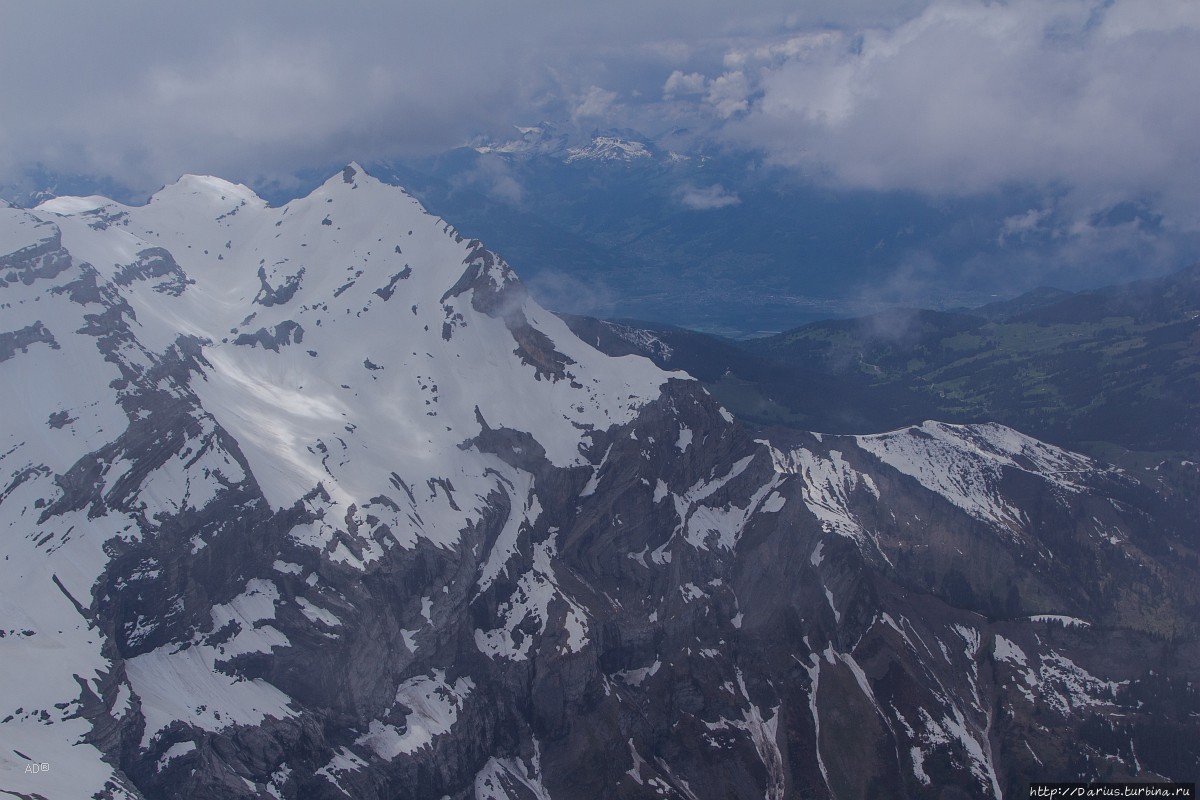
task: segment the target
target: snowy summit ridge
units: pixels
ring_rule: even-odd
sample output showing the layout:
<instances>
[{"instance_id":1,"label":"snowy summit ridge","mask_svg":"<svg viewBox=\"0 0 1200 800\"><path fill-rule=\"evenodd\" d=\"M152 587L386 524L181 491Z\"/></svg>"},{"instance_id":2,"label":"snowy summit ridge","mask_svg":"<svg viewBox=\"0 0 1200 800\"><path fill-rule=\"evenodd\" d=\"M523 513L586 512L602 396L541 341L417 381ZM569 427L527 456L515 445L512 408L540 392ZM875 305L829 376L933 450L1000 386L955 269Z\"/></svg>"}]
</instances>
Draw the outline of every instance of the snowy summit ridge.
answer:
<instances>
[{"instance_id":1,"label":"snowy summit ridge","mask_svg":"<svg viewBox=\"0 0 1200 800\"><path fill-rule=\"evenodd\" d=\"M500 498L515 507L508 523L513 530L538 516L532 478L472 445L482 431L518 431L535 439L550 463L563 467L584 464L592 436L632 418L640 407L657 396L667 376L641 357L612 359L578 341L558 318L536 305L504 261L426 211L411 196L351 164L307 196L272 209L249 188L210 176L188 175L156 192L144 206L127 206L99 197L50 199L32 210L2 209L5 264L26 269L5 276L4 339L14 342L0 357L6 385L26 387L22 399L6 409L0 464L14 479L4 498L8 536L5 585L27 600L29 630L60 629L56 614L79 618L54 584L41 582L39 540L58 538L72 569L54 568L72 598L87 603L114 540L138 541L176 516L201 514L239 487L255 487L272 510L304 509L286 536L361 570L388 549L425 541L447 549ZM196 663L169 656L174 645L126 660L131 689L146 702L201 680ZM226 685L227 722L288 715L285 696L266 684L254 690ZM73 695L71 674L107 673L99 637L75 623L80 641L65 665L44 672L64 678L52 692ZM182 709L152 713L146 704L146 745L172 718L221 727L220 721ZM164 620L145 617L124 634L135 651ZM65 499L71 487L60 476L89 472L86 497ZM136 440L148 438L176 454L140 452ZM53 508L80 505L61 517L39 511L47 497ZM198 531L187 544L196 553L211 543ZM287 642L250 637L249 651ZM169 403L181 405L162 424L152 422ZM270 602L252 627L273 616Z\"/></svg>"},{"instance_id":2,"label":"snowy summit ridge","mask_svg":"<svg viewBox=\"0 0 1200 800\"><path fill-rule=\"evenodd\" d=\"M66 247L109 279L120 282L127 264L160 247L171 255L165 274L127 282L125 295L137 319L139 340L166 348L181 334L205 341L204 357L213 367L194 387L212 413L241 443L273 506L284 507L320 483L335 495L343 482L368 492L369 474L389 463L385 476L402 463L453 470L458 446L477 430L476 406L490 426L536 431L555 464L579 463L588 430L626 420L638 404L652 398L665 377L648 364L622 366L618 379L604 356L578 344L562 323L531 300L506 264L475 241L464 241L449 224L429 214L404 190L378 182L354 163L306 197L272 209L246 187L208 176L187 176L157 192L143 208L57 197L33 212L60 227ZM394 453L356 445L347 428L375 430L385 425L399 444ZM343 466L309 449L338 437L360 454ZM493 388L516 385L526 373L531 378L529 394L514 404ZM535 332L546 353L516 353L523 331ZM536 363L541 355L562 362L557 372ZM311 441L295 441L293 430L311 431ZM578 395L577 403L562 403L564 394Z\"/></svg>"}]
</instances>

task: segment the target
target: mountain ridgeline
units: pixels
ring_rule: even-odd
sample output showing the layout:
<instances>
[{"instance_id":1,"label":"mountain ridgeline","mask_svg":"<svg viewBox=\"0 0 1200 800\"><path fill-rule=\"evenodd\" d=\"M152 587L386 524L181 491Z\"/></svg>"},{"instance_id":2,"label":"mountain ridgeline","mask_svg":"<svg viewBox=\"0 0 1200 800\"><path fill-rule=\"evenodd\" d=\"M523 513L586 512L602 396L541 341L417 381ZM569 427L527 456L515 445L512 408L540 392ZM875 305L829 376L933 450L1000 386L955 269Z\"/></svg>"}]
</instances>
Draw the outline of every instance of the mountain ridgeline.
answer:
<instances>
[{"instance_id":1,"label":"mountain ridgeline","mask_svg":"<svg viewBox=\"0 0 1200 800\"><path fill-rule=\"evenodd\" d=\"M135 207L97 197L52 199L32 209L0 208L0 375L6 388L0 453L0 790L17 797L569 800L573 798L1022 797L1030 780L1190 779L1198 770L1200 580L1194 535L1156 479L1038 439L982 415L966 424L918 420L882 434L841 426L751 428L731 415L740 391L802 421L845 414L873 420L870 393L937 366L872 351L860 359L837 323L746 346L575 318L569 325L537 304L502 258L426 211L412 197L350 165L305 197L274 208L239 184L189 175ZM782 400L749 370L783 362L770 347L797 357L814 382ZM963 315L954 339L964 353L1030 323ZM1171 348L1150 319L1120 322L1154 347ZM1082 346L1080 356L1120 360L1129 348ZM977 388L942 401L983 404ZM905 387L915 403L938 390Z\"/></svg>"}]
</instances>

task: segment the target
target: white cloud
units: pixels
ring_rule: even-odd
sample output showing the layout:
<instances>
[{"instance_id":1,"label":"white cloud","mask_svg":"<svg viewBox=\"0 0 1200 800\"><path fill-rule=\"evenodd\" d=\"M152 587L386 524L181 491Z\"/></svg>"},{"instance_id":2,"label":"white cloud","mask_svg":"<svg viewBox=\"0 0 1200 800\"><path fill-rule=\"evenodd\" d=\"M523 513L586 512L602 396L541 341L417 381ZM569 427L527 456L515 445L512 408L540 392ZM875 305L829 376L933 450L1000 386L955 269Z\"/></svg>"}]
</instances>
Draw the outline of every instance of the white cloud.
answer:
<instances>
[{"instance_id":1,"label":"white cloud","mask_svg":"<svg viewBox=\"0 0 1200 800\"><path fill-rule=\"evenodd\" d=\"M588 88L576 102L571 113L572 121L577 122L584 119L607 120L614 116L618 108L617 93L594 85Z\"/></svg>"},{"instance_id":2,"label":"white cloud","mask_svg":"<svg viewBox=\"0 0 1200 800\"><path fill-rule=\"evenodd\" d=\"M750 86L746 76L741 70L722 74L710 83L705 100L721 118L729 118L747 111L750 106Z\"/></svg>"},{"instance_id":3,"label":"white cloud","mask_svg":"<svg viewBox=\"0 0 1200 800\"><path fill-rule=\"evenodd\" d=\"M728 191L720 184L715 184L707 187L685 187L679 194L679 201L686 207L693 210L708 210L717 209L739 204L741 200L736 193Z\"/></svg>"},{"instance_id":4,"label":"white cloud","mask_svg":"<svg viewBox=\"0 0 1200 800\"><path fill-rule=\"evenodd\" d=\"M669 99L678 95L685 95L704 94L707 90L709 83L708 79L700 73L696 72L686 74L679 70L675 70L670 74L663 87L663 96Z\"/></svg>"},{"instance_id":5,"label":"white cloud","mask_svg":"<svg viewBox=\"0 0 1200 800\"><path fill-rule=\"evenodd\" d=\"M1015 0L1011 3L939 2L898 27L828 37L807 46L738 56L753 81L745 93L751 107L725 129L736 141L762 147L778 162L796 165L844 184L874 189L909 189L952 194L990 191L1011 184L1063 186L1073 190L1073 203L1097 208L1134 197L1152 196L1175 211L1175 224L1200 228L1200 202L1193 189L1200 180L1200 100L1190 76L1200 75L1200 3L1153 0L1117 0L1112 4L1079 0ZM753 72L751 62L776 59Z\"/></svg>"},{"instance_id":6,"label":"white cloud","mask_svg":"<svg viewBox=\"0 0 1200 800\"><path fill-rule=\"evenodd\" d=\"M839 44L843 41L843 34L833 31L821 31L790 36L782 41L766 43L731 49L724 55L723 62L726 69L740 69L758 63L779 63L789 60L803 57Z\"/></svg>"}]
</instances>

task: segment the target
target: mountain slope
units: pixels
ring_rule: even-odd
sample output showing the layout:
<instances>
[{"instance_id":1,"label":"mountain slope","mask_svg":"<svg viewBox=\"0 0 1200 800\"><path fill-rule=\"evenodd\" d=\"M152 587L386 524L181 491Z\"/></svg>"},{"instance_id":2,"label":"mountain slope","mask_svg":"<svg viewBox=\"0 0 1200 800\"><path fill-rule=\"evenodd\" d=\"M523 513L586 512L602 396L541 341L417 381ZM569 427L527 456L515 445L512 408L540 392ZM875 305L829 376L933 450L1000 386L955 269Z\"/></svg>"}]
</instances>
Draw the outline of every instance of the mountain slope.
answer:
<instances>
[{"instance_id":1,"label":"mountain slope","mask_svg":"<svg viewBox=\"0 0 1200 800\"><path fill-rule=\"evenodd\" d=\"M836 432L888 429L935 418L958 422L999 421L1051 441L1108 458L1116 458L1140 466L1200 460L1200 283L1200 267L1161 278L1081 293L1041 290L1010 300L955 312L897 309L865 317L810 323L771 337L735 342L695 332L638 322L618 324L565 316L577 334L608 352L640 353L666 368L684 369L700 379L741 418L762 425L778 424Z\"/></svg>"},{"instance_id":2,"label":"mountain slope","mask_svg":"<svg viewBox=\"0 0 1200 800\"><path fill-rule=\"evenodd\" d=\"M607 357L537 305L499 257L352 164L307 197L273 209L240 185L189 175L137 208L86 197L0 212L0 377L14 389L0 431L3 635L0 639L0 789L24 797L202 798L943 796L948 786L968 796L1010 795L1032 778L1186 777L1200 764L1200 753L1183 732L1200 706L1195 690L1197 557L1158 529L1156 495L1125 473L998 426L926 424L881 435L835 437L784 432L757 441L694 381L635 356Z\"/></svg>"},{"instance_id":3,"label":"mountain slope","mask_svg":"<svg viewBox=\"0 0 1200 800\"><path fill-rule=\"evenodd\" d=\"M871 387L911 388L914 398L912 413L963 420L994 419L1076 447L1105 441L1133 451L1180 451L1190 457L1200 453L1200 406L1195 402L1200 386L1200 268L1192 268L1161 279L1071 295L1043 303L1026 298L982 308L979 313L893 312L859 320L813 324L748 345L759 355L779 362L816 367L823 371L859 377Z\"/></svg>"}]
</instances>

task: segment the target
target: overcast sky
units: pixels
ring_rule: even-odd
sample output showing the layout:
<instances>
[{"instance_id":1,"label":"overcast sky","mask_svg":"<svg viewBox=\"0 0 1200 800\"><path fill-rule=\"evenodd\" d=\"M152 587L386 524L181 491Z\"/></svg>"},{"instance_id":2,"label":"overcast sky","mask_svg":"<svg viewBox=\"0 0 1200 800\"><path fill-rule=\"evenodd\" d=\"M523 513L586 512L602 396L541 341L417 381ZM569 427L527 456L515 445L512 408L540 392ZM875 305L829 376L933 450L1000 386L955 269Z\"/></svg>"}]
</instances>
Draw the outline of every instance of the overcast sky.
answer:
<instances>
[{"instance_id":1,"label":"overcast sky","mask_svg":"<svg viewBox=\"0 0 1200 800\"><path fill-rule=\"evenodd\" d=\"M1200 91L1200 3L1195 0L1013 0L1009 2L886 0L734 3L699 0L614 0L586 5L515 0L447 0L399 3L239 2L193 4L141 2L5 3L0 20L0 184L17 182L32 166L109 178L138 190L150 190L186 172L207 172L259 185L354 159L365 161L444 150L478 135L504 136L511 126L553 118L589 127L630 126L652 133L683 125L727 144L759 150L771 161L837 185L956 195L1018 184L1054 187L1061 202L1094 208L1128 199L1152 205L1178 230L1200 229ZM1013 225L1038 225L1037 215Z\"/></svg>"}]
</instances>

